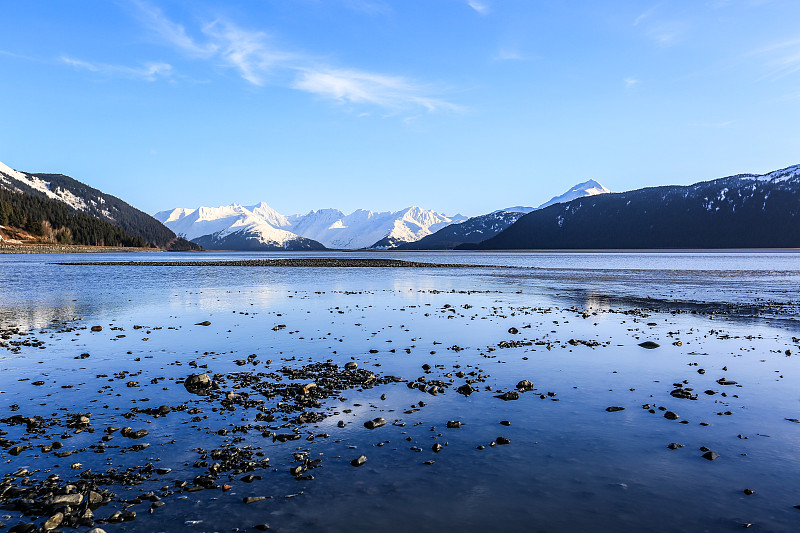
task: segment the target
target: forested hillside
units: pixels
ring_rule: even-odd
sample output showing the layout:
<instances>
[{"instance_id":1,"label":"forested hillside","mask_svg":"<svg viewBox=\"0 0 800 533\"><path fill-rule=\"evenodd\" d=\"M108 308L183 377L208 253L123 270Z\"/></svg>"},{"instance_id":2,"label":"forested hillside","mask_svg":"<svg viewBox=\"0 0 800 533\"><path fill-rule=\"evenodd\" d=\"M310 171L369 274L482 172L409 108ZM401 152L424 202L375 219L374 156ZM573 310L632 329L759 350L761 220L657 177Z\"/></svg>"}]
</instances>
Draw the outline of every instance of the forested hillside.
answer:
<instances>
[{"instance_id":1,"label":"forested hillside","mask_svg":"<svg viewBox=\"0 0 800 533\"><path fill-rule=\"evenodd\" d=\"M116 246L144 247L148 244L140 237L133 236L116 226L86 214L73 212L62 203L40 196L13 192L0 188L0 225L20 228L40 238L45 242L101 246Z\"/></svg>"}]
</instances>

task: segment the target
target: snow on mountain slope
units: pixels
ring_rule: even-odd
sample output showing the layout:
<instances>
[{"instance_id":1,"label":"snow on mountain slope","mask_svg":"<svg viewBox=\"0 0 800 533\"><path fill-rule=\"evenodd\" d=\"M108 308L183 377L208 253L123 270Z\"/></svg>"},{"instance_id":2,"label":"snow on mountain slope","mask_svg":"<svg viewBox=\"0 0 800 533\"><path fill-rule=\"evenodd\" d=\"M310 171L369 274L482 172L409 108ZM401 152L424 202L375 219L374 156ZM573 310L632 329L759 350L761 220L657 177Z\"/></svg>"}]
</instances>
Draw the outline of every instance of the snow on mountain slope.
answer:
<instances>
[{"instance_id":1,"label":"snow on mountain slope","mask_svg":"<svg viewBox=\"0 0 800 533\"><path fill-rule=\"evenodd\" d=\"M445 226L457 221L463 221L466 217L450 218L436 212L413 206L397 212L377 212L360 209L348 215L344 215L341 211L330 209L309 212L307 215L290 217L292 221L291 230L298 234L317 240L330 248L345 249L384 248L400 242L412 242L432 233Z\"/></svg>"},{"instance_id":2,"label":"snow on mountain slope","mask_svg":"<svg viewBox=\"0 0 800 533\"><path fill-rule=\"evenodd\" d=\"M154 214L155 218L163 223L178 235L190 240L201 236L220 232L225 230L244 218L256 216L246 208L237 204L228 206L212 207L200 207L195 209L177 208L171 211L164 211Z\"/></svg>"},{"instance_id":3,"label":"snow on mountain slope","mask_svg":"<svg viewBox=\"0 0 800 533\"><path fill-rule=\"evenodd\" d=\"M0 188L23 194L47 198L64 204L71 210L102 220L120 228L131 235L142 239L151 246L178 251L189 249L193 250L200 248L181 239L156 219L128 204L122 200L63 174L28 173L15 170L0 162Z\"/></svg>"},{"instance_id":4,"label":"snow on mountain slope","mask_svg":"<svg viewBox=\"0 0 800 533\"><path fill-rule=\"evenodd\" d=\"M17 171L0 162L0 182L4 183L9 189L18 192L27 192L24 188L18 185L21 184L41 193L49 198L63 202L76 210L84 212L88 211L88 207L85 201L67 189L59 187L51 187L51 183L33 175ZM18 183L14 183L15 179Z\"/></svg>"},{"instance_id":5,"label":"snow on mountain slope","mask_svg":"<svg viewBox=\"0 0 800 533\"><path fill-rule=\"evenodd\" d=\"M409 250L450 249L463 243L476 243L492 237L509 227L526 214L542 208L515 206L470 218L462 222L455 222L438 230L434 230L432 234L411 242L398 242L394 244L400 249ZM575 186L565 193L541 205L546 206L571 199L610 192L593 179Z\"/></svg>"},{"instance_id":6,"label":"snow on mountain slope","mask_svg":"<svg viewBox=\"0 0 800 533\"><path fill-rule=\"evenodd\" d=\"M325 209L312 211L304 215L283 216L263 202L249 208L236 204L214 208L178 209L157 213L155 217L178 234L192 240L212 234L221 239L234 232L243 234L252 233L262 239L274 243L282 243L293 238L301 237L318 242L329 248L341 249L384 248L402 242L412 242L432 233L452 223L467 220L461 214L452 218L414 206L397 212L377 212L361 209L347 215L337 209Z\"/></svg>"},{"instance_id":7,"label":"snow on mountain slope","mask_svg":"<svg viewBox=\"0 0 800 533\"><path fill-rule=\"evenodd\" d=\"M552 198L548 201L540 205L537 209L541 209L553 204L571 201L572 200L583 197L609 193L611 191L606 188L595 180L590 180L576 185L563 194Z\"/></svg>"},{"instance_id":8,"label":"snow on mountain slope","mask_svg":"<svg viewBox=\"0 0 800 533\"><path fill-rule=\"evenodd\" d=\"M735 176L744 179L753 179L761 181L777 183L790 180L797 177L800 177L800 164L798 164L762 175L746 174Z\"/></svg>"},{"instance_id":9,"label":"snow on mountain slope","mask_svg":"<svg viewBox=\"0 0 800 533\"><path fill-rule=\"evenodd\" d=\"M195 242L203 242L203 246L208 249L320 249L324 248L321 244L276 226L289 226L289 218L280 214L265 203L261 203L248 207L235 204L217 207L201 207L194 209L178 208L157 213L155 217L179 235Z\"/></svg>"}]
</instances>

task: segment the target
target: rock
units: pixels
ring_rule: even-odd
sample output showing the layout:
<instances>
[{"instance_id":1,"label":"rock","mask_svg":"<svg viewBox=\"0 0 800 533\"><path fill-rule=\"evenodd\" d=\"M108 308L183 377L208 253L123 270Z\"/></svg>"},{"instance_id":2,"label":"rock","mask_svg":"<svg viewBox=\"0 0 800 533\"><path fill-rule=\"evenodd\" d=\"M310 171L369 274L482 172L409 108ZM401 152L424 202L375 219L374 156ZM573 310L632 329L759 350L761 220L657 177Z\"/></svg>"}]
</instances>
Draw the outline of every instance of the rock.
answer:
<instances>
[{"instance_id":1,"label":"rock","mask_svg":"<svg viewBox=\"0 0 800 533\"><path fill-rule=\"evenodd\" d=\"M671 411L666 411L664 414L664 418L668 419L669 420L675 420L679 418L679 415Z\"/></svg>"},{"instance_id":2,"label":"rock","mask_svg":"<svg viewBox=\"0 0 800 533\"><path fill-rule=\"evenodd\" d=\"M744 489L744 491L743 491L745 495L753 495L754 493L755 492L751 489L747 488L748 489Z\"/></svg>"},{"instance_id":3,"label":"rock","mask_svg":"<svg viewBox=\"0 0 800 533\"><path fill-rule=\"evenodd\" d=\"M657 343L652 341L644 341L646 342L639 343L639 346L646 349L654 349L659 347L661 346Z\"/></svg>"},{"instance_id":4,"label":"rock","mask_svg":"<svg viewBox=\"0 0 800 533\"><path fill-rule=\"evenodd\" d=\"M212 389L213 382L206 372L202 374L193 374L186 378L184 382L184 386L189 393L201 395L206 394Z\"/></svg>"},{"instance_id":5,"label":"rock","mask_svg":"<svg viewBox=\"0 0 800 533\"><path fill-rule=\"evenodd\" d=\"M614 412L621 411L625 410L625 407L619 406L609 406L611 407L607 407L606 410L608 412Z\"/></svg>"},{"instance_id":6,"label":"rock","mask_svg":"<svg viewBox=\"0 0 800 533\"><path fill-rule=\"evenodd\" d=\"M684 447L684 445L673 442L674 443L671 443L667 446L668 448L673 450Z\"/></svg>"},{"instance_id":7,"label":"rock","mask_svg":"<svg viewBox=\"0 0 800 533\"><path fill-rule=\"evenodd\" d=\"M379 417L372 420L365 422L364 425L366 428L371 430L385 425L388 422L383 418Z\"/></svg>"},{"instance_id":8,"label":"rock","mask_svg":"<svg viewBox=\"0 0 800 533\"><path fill-rule=\"evenodd\" d=\"M534 385L531 381L527 380L522 380L517 383L516 387L518 390L525 391L534 389Z\"/></svg>"},{"instance_id":9,"label":"rock","mask_svg":"<svg viewBox=\"0 0 800 533\"><path fill-rule=\"evenodd\" d=\"M195 325L204 326L210 326L211 324L211 322L207 320L195 324Z\"/></svg>"},{"instance_id":10,"label":"rock","mask_svg":"<svg viewBox=\"0 0 800 533\"><path fill-rule=\"evenodd\" d=\"M251 497L246 497L242 499L243 503L248 504L248 505L259 501L265 500L267 498L264 496L249 496Z\"/></svg>"},{"instance_id":11,"label":"rock","mask_svg":"<svg viewBox=\"0 0 800 533\"><path fill-rule=\"evenodd\" d=\"M359 467L366 463L367 462L367 458L363 455L351 461L351 465L355 467Z\"/></svg>"},{"instance_id":12,"label":"rock","mask_svg":"<svg viewBox=\"0 0 800 533\"><path fill-rule=\"evenodd\" d=\"M350 361L352 362L347 362L344 366L345 370L353 371L357 369L358 368L358 364L355 362L354 362Z\"/></svg>"},{"instance_id":13,"label":"rock","mask_svg":"<svg viewBox=\"0 0 800 533\"><path fill-rule=\"evenodd\" d=\"M693 395L690 391L682 388L677 388L670 392L670 395L677 398L684 399L697 400L697 395Z\"/></svg>"},{"instance_id":14,"label":"rock","mask_svg":"<svg viewBox=\"0 0 800 533\"><path fill-rule=\"evenodd\" d=\"M461 428L461 422L459 421L449 421L446 423L446 427L450 429L456 429Z\"/></svg>"},{"instance_id":15,"label":"rock","mask_svg":"<svg viewBox=\"0 0 800 533\"><path fill-rule=\"evenodd\" d=\"M469 396L473 391L473 388L468 384L463 384L456 389L456 392L465 396Z\"/></svg>"},{"instance_id":16,"label":"rock","mask_svg":"<svg viewBox=\"0 0 800 533\"><path fill-rule=\"evenodd\" d=\"M708 451L701 456L709 461L713 461L720 457L716 452L710 451Z\"/></svg>"},{"instance_id":17,"label":"rock","mask_svg":"<svg viewBox=\"0 0 800 533\"><path fill-rule=\"evenodd\" d=\"M44 501L44 507L56 507L64 505L75 506L79 505L83 500L83 494L65 494L63 495L56 495L52 497L48 498Z\"/></svg>"},{"instance_id":18,"label":"rock","mask_svg":"<svg viewBox=\"0 0 800 533\"><path fill-rule=\"evenodd\" d=\"M511 422L507 420L504 420L500 421L500 424L506 426L510 426L511 424Z\"/></svg>"},{"instance_id":19,"label":"rock","mask_svg":"<svg viewBox=\"0 0 800 533\"><path fill-rule=\"evenodd\" d=\"M496 395L495 397L499 398L505 401L518 400L520 396L518 392L516 391L509 391L505 393L500 395Z\"/></svg>"},{"instance_id":20,"label":"rock","mask_svg":"<svg viewBox=\"0 0 800 533\"><path fill-rule=\"evenodd\" d=\"M90 328L92 332L99 332L103 330L102 326L96 325Z\"/></svg>"},{"instance_id":21,"label":"rock","mask_svg":"<svg viewBox=\"0 0 800 533\"><path fill-rule=\"evenodd\" d=\"M495 442L499 445L505 445L510 444L510 440L508 438L501 436L500 436L496 438Z\"/></svg>"},{"instance_id":22,"label":"rock","mask_svg":"<svg viewBox=\"0 0 800 533\"><path fill-rule=\"evenodd\" d=\"M119 432L122 436L133 439L140 439L149 434L149 431L145 429L142 429L135 431L130 427L125 427Z\"/></svg>"},{"instance_id":23,"label":"rock","mask_svg":"<svg viewBox=\"0 0 800 533\"><path fill-rule=\"evenodd\" d=\"M55 529L60 526L64 518L64 513L58 512L49 518L45 523L43 527L44 531L49 531Z\"/></svg>"},{"instance_id":24,"label":"rock","mask_svg":"<svg viewBox=\"0 0 800 533\"><path fill-rule=\"evenodd\" d=\"M518 328L512 327L508 329L508 333L510 334L514 334L514 335L519 333L519 330L517 329Z\"/></svg>"},{"instance_id":25,"label":"rock","mask_svg":"<svg viewBox=\"0 0 800 533\"><path fill-rule=\"evenodd\" d=\"M265 531L270 529L270 527L268 524L264 523L262 524L258 524L252 527L255 529L261 531Z\"/></svg>"},{"instance_id":26,"label":"rock","mask_svg":"<svg viewBox=\"0 0 800 533\"><path fill-rule=\"evenodd\" d=\"M86 533L106 533L106 531L100 528L94 528L90 530Z\"/></svg>"},{"instance_id":27,"label":"rock","mask_svg":"<svg viewBox=\"0 0 800 533\"><path fill-rule=\"evenodd\" d=\"M28 447L22 446L16 446L11 448L7 451L13 456L17 456L21 454Z\"/></svg>"},{"instance_id":28,"label":"rock","mask_svg":"<svg viewBox=\"0 0 800 533\"><path fill-rule=\"evenodd\" d=\"M432 447L432 451L435 453L439 453L443 447L440 443L434 443Z\"/></svg>"}]
</instances>

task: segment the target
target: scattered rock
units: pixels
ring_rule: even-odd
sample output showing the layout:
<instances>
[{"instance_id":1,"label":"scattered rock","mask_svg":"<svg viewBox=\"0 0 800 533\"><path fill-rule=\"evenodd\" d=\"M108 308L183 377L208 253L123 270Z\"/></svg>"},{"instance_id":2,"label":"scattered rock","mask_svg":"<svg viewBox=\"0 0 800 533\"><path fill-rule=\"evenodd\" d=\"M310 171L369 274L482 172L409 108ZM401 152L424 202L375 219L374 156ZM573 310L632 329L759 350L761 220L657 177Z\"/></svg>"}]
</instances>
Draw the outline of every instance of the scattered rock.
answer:
<instances>
[{"instance_id":1,"label":"scattered rock","mask_svg":"<svg viewBox=\"0 0 800 533\"><path fill-rule=\"evenodd\" d=\"M365 422L364 425L366 428L371 430L385 425L388 422L383 418L379 417L372 420Z\"/></svg>"},{"instance_id":2,"label":"scattered rock","mask_svg":"<svg viewBox=\"0 0 800 533\"><path fill-rule=\"evenodd\" d=\"M495 397L499 398L505 401L518 400L520 396L518 391L509 391L503 394L497 395Z\"/></svg>"},{"instance_id":3,"label":"scattered rock","mask_svg":"<svg viewBox=\"0 0 800 533\"><path fill-rule=\"evenodd\" d=\"M606 408L607 413L608 412L613 412L622 411L626 409L625 407L619 406L610 406Z\"/></svg>"},{"instance_id":4,"label":"scattered rock","mask_svg":"<svg viewBox=\"0 0 800 533\"><path fill-rule=\"evenodd\" d=\"M187 391L193 394L203 395L208 393L212 388L213 382L206 372L202 374L193 374L186 378L184 385Z\"/></svg>"},{"instance_id":5,"label":"scattered rock","mask_svg":"<svg viewBox=\"0 0 800 533\"><path fill-rule=\"evenodd\" d=\"M641 347L647 349L652 349L659 348L661 345L657 343L652 341L644 341L644 342L637 344Z\"/></svg>"},{"instance_id":6,"label":"scattered rock","mask_svg":"<svg viewBox=\"0 0 800 533\"><path fill-rule=\"evenodd\" d=\"M521 391L526 391L534 389L534 385L531 381L527 380L522 380L517 383L516 388Z\"/></svg>"}]
</instances>

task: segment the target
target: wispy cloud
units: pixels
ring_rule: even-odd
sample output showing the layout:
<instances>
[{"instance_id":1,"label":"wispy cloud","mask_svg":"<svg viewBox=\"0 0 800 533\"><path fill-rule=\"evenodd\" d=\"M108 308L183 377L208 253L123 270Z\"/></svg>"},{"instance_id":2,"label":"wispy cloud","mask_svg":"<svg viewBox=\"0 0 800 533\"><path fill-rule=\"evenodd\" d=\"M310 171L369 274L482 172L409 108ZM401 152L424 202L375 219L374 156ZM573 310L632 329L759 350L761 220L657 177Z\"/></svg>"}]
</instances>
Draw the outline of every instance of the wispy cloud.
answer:
<instances>
[{"instance_id":1,"label":"wispy cloud","mask_svg":"<svg viewBox=\"0 0 800 533\"><path fill-rule=\"evenodd\" d=\"M264 84L266 75L277 66L299 59L295 55L281 51L269 44L269 37L265 32L248 31L226 22L217 21L203 28L203 32L215 41L214 46L223 60L238 71L244 80L259 86Z\"/></svg>"},{"instance_id":2,"label":"wispy cloud","mask_svg":"<svg viewBox=\"0 0 800 533\"><path fill-rule=\"evenodd\" d=\"M484 15L489 13L490 9L488 5L482 1L478 0L467 0L467 4L474 10L480 14Z\"/></svg>"},{"instance_id":3,"label":"wispy cloud","mask_svg":"<svg viewBox=\"0 0 800 533\"><path fill-rule=\"evenodd\" d=\"M654 6L649 9L641 13L634 21L632 25L635 27L637 26L646 19L650 17L655 10L657 6Z\"/></svg>"},{"instance_id":4,"label":"wispy cloud","mask_svg":"<svg viewBox=\"0 0 800 533\"><path fill-rule=\"evenodd\" d=\"M140 67L132 67L88 62L67 56L63 56L59 58L61 62L80 70L86 70L111 76L117 76L135 79L140 79L148 81L154 81L160 77L165 78L170 77L173 73L172 66L166 63L147 63Z\"/></svg>"},{"instance_id":5,"label":"wispy cloud","mask_svg":"<svg viewBox=\"0 0 800 533\"><path fill-rule=\"evenodd\" d=\"M769 70L765 77L774 81L785 77L800 71L800 38L795 38L770 45L766 47L756 50L748 55L761 58Z\"/></svg>"},{"instance_id":6,"label":"wispy cloud","mask_svg":"<svg viewBox=\"0 0 800 533\"><path fill-rule=\"evenodd\" d=\"M216 20L200 28L202 39L190 37L185 27L169 20L161 10L141 0L133 0L140 11L140 19L166 43L192 58L217 62L235 70L247 82L256 86L264 86L269 83L284 84L294 89L314 94L340 103L367 104L385 108L393 112L415 108L430 111L459 109L454 105L434 96L429 88L407 78L349 68L320 65L319 61L307 55L292 52L281 46L266 32L245 29L229 21ZM376 7L383 4L352 0L353 3ZM475 0L470 0L474 10L487 9Z\"/></svg>"},{"instance_id":7,"label":"wispy cloud","mask_svg":"<svg viewBox=\"0 0 800 533\"><path fill-rule=\"evenodd\" d=\"M214 43L199 43L188 35L184 27L169 20L160 9L144 2L140 0L132 0L133 4L138 8L137 12L140 18L149 29L160 38L173 45L185 52L200 57L209 57L215 54L218 46Z\"/></svg>"},{"instance_id":8,"label":"wispy cloud","mask_svg":"<svg viewBox=\"0 0 800 533\"><path fill-rule=\"evenodd\" d=\"M640 80L634 77L627 77L623 80L624 86L626 89L630 89L639 84Z\"/></svg>"},{"instance_id":9,"label":"wispy cloud","mask_svg":"<svg viewBox=\"0 0 800 533\"><path fill-rule=\"evenodd\" d=\"M442 100L425 96L422 88L402 77L377 74L349 69L313 68L301 68L298 76L292 84L293 88L335 100L341 103L367 103L394 110L399 110L411 107L421 107L429 111L446 110L456 110L457 106Z\"/></svg>"}]
</instances>

